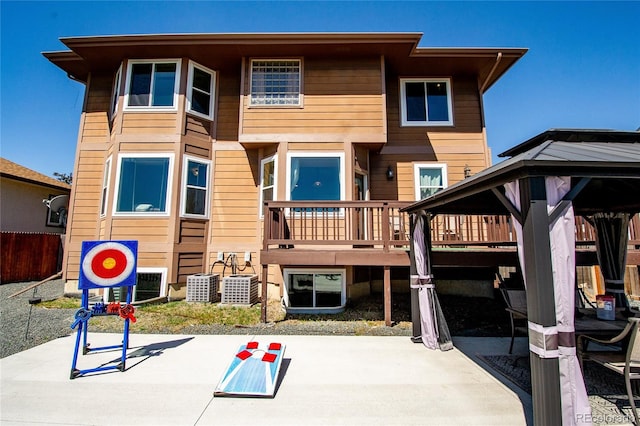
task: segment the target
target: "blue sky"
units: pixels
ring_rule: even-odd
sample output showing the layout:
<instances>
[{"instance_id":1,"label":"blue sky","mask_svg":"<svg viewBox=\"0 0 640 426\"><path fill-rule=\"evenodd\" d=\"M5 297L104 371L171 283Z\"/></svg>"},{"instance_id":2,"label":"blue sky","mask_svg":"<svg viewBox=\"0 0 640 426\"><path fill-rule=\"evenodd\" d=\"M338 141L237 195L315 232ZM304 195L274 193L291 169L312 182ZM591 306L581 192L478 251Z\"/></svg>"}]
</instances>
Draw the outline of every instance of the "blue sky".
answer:
<instances>
[{"instance_id":1,"label":"blue sky","mask_svg":"<svg viewBox=\"0 0 640 426\"><path fill-rule=\"evenodd\" d=\"M0 156L50 176L55 172L72 173L84 87L70 79L41 55L43 51L66 50L57 38L70 36L164 33L311 32L423 32L421 47L525 47L530 51L484 95L488 141L497 162L497 154L549 128L602 128L633 131L640 127L640 33L637 29L640 2L533 2L319 1L203 1L189 2L119 1L15 2L1 0Z\"/></svg>"}]
</instances>

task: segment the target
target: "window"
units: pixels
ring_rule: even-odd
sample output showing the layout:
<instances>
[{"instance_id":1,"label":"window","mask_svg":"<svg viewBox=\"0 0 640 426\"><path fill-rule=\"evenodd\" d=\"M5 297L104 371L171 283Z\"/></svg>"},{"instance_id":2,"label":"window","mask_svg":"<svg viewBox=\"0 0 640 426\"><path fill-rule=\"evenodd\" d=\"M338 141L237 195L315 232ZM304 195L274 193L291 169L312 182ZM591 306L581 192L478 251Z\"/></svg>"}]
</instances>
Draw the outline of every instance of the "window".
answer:
<instances>
[{"instance_id":1,"label":"window","mask_svg":"<svg viewBox=\"0 0 640 426\"><path fill-rule=\"evenodd\" d=\"M107 207L108 197L107 199L108 193L108 187L110 178L111 164L111 156L105 161L105 170L104 170L102 187L101 202L100 215L101 217L105 216Z\"/></svg>"},{"instance_id":2,"label":"window","mask_svg":"<svg viewBox=\"0 0 640 426\"><path fill-rule=\"evenodd\" d=\"M114 83L112 91L111 104L111 118L113 118L117 112L119 96L119 92L121 77L122 66L120 66L117 71L114 77Z\"/></svg>"},{"instance_id":3,"label":"window","mask_svg":"<svg viewBox=\"0 0 640 426\"><path fill-rule=\"evenodd\" d=\"M187 95L187 111L196 115L209 119L213 119L213 98L215 79L215 73L207 68L197 65L193 62L189 62L189 69Z\"/></svg>"},{"instance_id":4,"label":"window","mask_svg":"<svg viewBox=\"0 0 640 426\"><path fill-rule=\"evenodd\" d=\"M122 154L119 159L114 208L114 215L144 215L148 216L159 215L165 216L169 214L169 203L171 175L173 160L173 154Z\"/></svg>"},{"instance_id":5,"label":"window","mask_svg":"<svg viewBox=\"0 0 640 426\"><path fill-rule=\"evenodd\" d=\"M183 175L183 182L182 203L181 212L183 216L191 216L204 218L208 217L208 205L209 171L210 161L185 156L184 160Z\"/></svg>"},{"instance_id":6,"label":"window","mask_svg":"<svg viewBox=\"0 0 640 426\"><path fill-rule=\"evenodd\" d=\"M401 118L403 126L448 126L453 125L451 93L451 86L450 79L400 79L401 101Z\"/></svg>"},{"instance_id":7,"label":"window","mask_svg":"<svg viewBox=\"0 0 640 426\"><path fill-rule=\"evenodd\" d=\"M303 313L305 312L316 313L337 313L343 311L346 303L346 289L345 270L341 269L334 270L330 269L313 270L309 269L284 269L285 291L285 304L287 311Z\"/></svg>"},{"instance_id":8,"label":"window","mask_svg":"<svg viewBox=\"0 0 640 426\"><path fill-rule=\"evenodd\" d=\"M132 61L129 63L127 79L126 109L166 109L175 110L177 102L177 83L179 80L179 67L180 61L175 60L171 61L158 62L150 61Z\"/></svg>"},{"instance_id":9,"label":"window","mask_svg":"<svg viewBox=\"0 0 640 426\"><path fill-rule=\"evenodd\" d=\"M342 181L343 171L344 155L340 153L326 153L322 155L301 153L288 153L289 171L287 186L288 200L295 201L331 201L344 200L344 186Z\"/></svg>"},{"instance_id":10,"label":"window","mask_svg":"<svg viewBox=\"0 0 640 426\"><path fill-rule=\"evenodd\" d=\"M261 162L261 173L260 214L263 215L263 206L264 202L276 200L276 157L272 156L264 159Z\"/></svg>"},{"instance_id":11,"label":"window","mask_svg":"<svg viewBox=\"0 0 640 426\"><path fill-rule=\"evenodd\" d=\"M134 292L132 296L132 302L147 300L167 295L166 294L166 284L167 268L153 268L137 267L137 277L136 286L134 286ZM114 287L106 289L103 295L103 299L104 303L115 302L115 301L126 302L126 297L127 287Z\"/></svg>"},{"instance_id":12,"label":"window","mask_svg":"<svg viewBox=\"0 0 640 426\"><path fill-rule=\"evenodd\" d=\"M433 164L414 164L415 182L415 192L416 200L420 200L426 198L447 187L447 171L446 164L433 163Z\"/></svg>"},{"instance_id":13,"label":"window","mask_svg":"<svg viewBox=\"0 0 640 426\"><path fill-rule=\"evenodd\" d=\"M300 79L301 60L251 60L251 73L250 106L300 106L301 102L300 87L301 89Z\"/></svg>"}]
</instances>

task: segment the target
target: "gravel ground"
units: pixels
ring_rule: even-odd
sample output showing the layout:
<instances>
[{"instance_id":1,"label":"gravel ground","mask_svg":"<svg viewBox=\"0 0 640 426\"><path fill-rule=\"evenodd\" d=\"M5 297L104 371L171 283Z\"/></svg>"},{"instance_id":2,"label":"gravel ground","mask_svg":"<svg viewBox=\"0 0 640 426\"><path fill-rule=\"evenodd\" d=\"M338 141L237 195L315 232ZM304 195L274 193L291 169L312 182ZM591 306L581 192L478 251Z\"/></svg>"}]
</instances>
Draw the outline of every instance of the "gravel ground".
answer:
<instances>
[{"instance_id":1,"label":"gravel ground","mask_svg":"<svg viewBox=\"0 0 640 426\"><path fill-rule=\"evenodd\" d=\"M394 324L391 328L383 325L382 299L379 295L348 306L348 320L337 321L330 316L288 316L282 321L252 326L227 326L219 324L213 324L185 327L179 334L195 335L199 334L284 335L346 335L411 336L412 328L410 320L409 296L393 294L392 317ZM70 328L76 309L47 309L37 305L30 305L28 300L35 296L45 301L63 296L64 284L63 280L54 280L37 287L37 293L31 290L12 298L7 297L35 282L12 283L0 285L0 334L1 338L0 359L57 338L69 335L75 331ZM509 319L499 299L476 298L453 296L439 296L443 311L452 335L465 336L505 336L510 335ZM152 332L163 333L160 329Z\"/></svg>"},{"instance_id":2,"label":"gravel ground","mask_svg":"<svg viewBox=\"0 0 640 426\"><path fill-rule=\"evenodd\" d=\"M35 282L0 284L0 359L57 338L69 335L72 331L70 327L74 317L75 309L47 309L29 304L29 300L34 296L34 291L30 290L12 298L7 297L27 287ZM38 287L34 297L41 297L43 301L55 299L63 295L64 285L63 280L54 280L46 283Z\"/></svg>"}]
</instances>

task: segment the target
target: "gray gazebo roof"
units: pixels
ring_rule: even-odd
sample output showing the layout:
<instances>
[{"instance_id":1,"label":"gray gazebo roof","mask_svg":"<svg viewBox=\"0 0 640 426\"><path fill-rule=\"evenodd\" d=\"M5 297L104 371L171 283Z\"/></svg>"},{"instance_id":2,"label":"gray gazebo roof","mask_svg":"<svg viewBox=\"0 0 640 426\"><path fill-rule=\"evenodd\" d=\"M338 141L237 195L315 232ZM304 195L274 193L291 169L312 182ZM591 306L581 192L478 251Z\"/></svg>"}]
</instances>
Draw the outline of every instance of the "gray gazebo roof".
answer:
<instances>
[{"instance_id":1,"label":"gray gazebo roof","mask_svg":"<svg viewBox=\"0 0 640 426\"><path fill-rule=\"evenodd\" d=\"M539 176L571 176L575 187L579 181L584 186L572 202L577 214L587 214L598 211L615 211L636 212L640 211L640 147L640 131L552 129L538 135L503 153L499 157L512 156L507 159L406 208L408 212L427 210L432 213L473 214L508 214L509 212L499 198L504 193L503 184L520 178Z\"/></svg>"}]
</instances>

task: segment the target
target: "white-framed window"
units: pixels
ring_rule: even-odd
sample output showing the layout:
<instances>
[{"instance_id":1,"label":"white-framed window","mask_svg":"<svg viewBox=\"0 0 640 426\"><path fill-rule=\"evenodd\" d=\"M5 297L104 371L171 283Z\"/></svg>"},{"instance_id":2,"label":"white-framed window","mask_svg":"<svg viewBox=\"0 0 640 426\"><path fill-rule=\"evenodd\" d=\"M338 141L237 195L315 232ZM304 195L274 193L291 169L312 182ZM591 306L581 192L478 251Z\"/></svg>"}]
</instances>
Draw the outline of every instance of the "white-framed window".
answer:
<instances>
[{"instance_id":1,"label":"white-framed window","mask_svg":"<svg viewBox=\"0 0 640 426\"><path fill-rule=\"evenodd\" d=\"M119 155L116 174L116 181L114 195L114 203L113 214L120 216L130 215L139 216L168 216L170 211L170 201L172 174L174 157L172 153L127 153Z\"/></svg>"},{"instance_id":2,"label":"white-framed window","mask_svg":"<svg viewBox=\"0 0 640 426\"><path fill-rule=\"evenodd\" d=\"M451 79L447 78L430 79L420 78L405 78L400 80L401 120L402 126L453 126L453 121Z\"/></svg>"},{"instance_id":3,"label":"white-framed window","mask_svg":"<svg viewBox=\"0 0 640 426\"><path fill-rule=\"evenodd\" d=\"M260 214L262 218L264 212L263 208L264 202L277 200L277 157L274 155L261 160L261 175L260 180L261 184L260 193Z\"/></svg>"},{"instance_id":4,"label":"white-framed window","mask_svg":"<svg viewBox=\"0 0 640 426\"><path fill-rule=\"evenodd\" d=\"M443 163L419 163L414 164L415 190L415 194L416 200L421 200L430 196L447 187L447 166Z\"/></svg>"},{"instance_id":5,"label":"white-framed window","mask_svg":"<svg viewBox=\"0 0 640 426\"><path fill-rule=\"evenodd\" d=\"M137 279L132 298L132 302L147 300L165 296L167 295L167 267L137 267ZM127 287L114 287L105 289L103 296L104 303L117 301L126 302L126 291Z\"/></svg>"},{"instance_id":6,"label":"white-framed window","mask_svg":"<svg viewBox=\"0 0 640 426\"><path fill-rule=\"evenodd\" d=\"M215 72L205 67L190 61L189 62L187 98L187 111L195 115L212 120L213 120L214 104Z\"/></svg>"},{"instance_id":7,"label":"white-framed window","mask_svg":"<svg viewBox=\"0 0 640 426\"><path fill-rule=\"evenodd\" d=\"M345 199L344 164L344 153L337 153L325 152L321 153L297 152L288 152L287 156L288 170L286 186L286 193L287 201L339 201Z\"/></svg>"},{"instance_id":8,"label":"white-framed window","mask_svg":"<svg viewBox=\"0 0 640 426\"><path fill-rule=\"evenodd\" d=\"M111 103L111 118L113 118L117 112L118 107L119 93L121 81L122 65L120 65L114 76L114 82L112 90Z\"/></svg>"},{"instance_id":9,"label":"white-framed window","mask_svg":"<svg viewBox=\"0 0 640 426\"><path fill-rule=\"evenodd\" d=\"M319 269L297 268L285 268L283 272L284 276L284 300L287 311L303 313L338 313L344 310L346 303L346 273L344 269Z\"/></svg>"},{"instance_id":10,"label":"white-framed window","mask_svg":"<svg viewBox=\"0 0 640 426\"><path fill-rule=\"evenodd\" d=\"M250 106L302 106L301 85L301 60L297 59L252 59L251 64L250 89Z\"/></svg>"},{"instance_id":11,"label":"white-framed window","mask_svg":"<svg viewBox=\"0 0 640 426\"><path fill-rule=\"evenodd\" d=\"M211 161L189 156L185 156L183 166L181 215L187 217L207 218L209 214L209 183L210 169Z\"/></svg>"},{"instance_id":12,"label":"white-framed window","mask_svg":"<svg viewBox=\"0 0 640 426\"><path fill-rule=\"evenodd\" d=\"M105 162L105 167L103 175L102 189L101 196L101 201L100 216L103 217L106 215L106 211L108 202L108 189L110 178L112 158L110 155Z\"/></svg>"},{"instance_id":13,"label":"white-framed window","mask_svg":"<svg viewBox=\"0 0 640 426\"><path fill-rule=\"evenodd\" d=\"M181 60L133 60L128 63L126 84L125 103L125 110L177 110L178 86Z\"/></svg>"}]
</instances>

